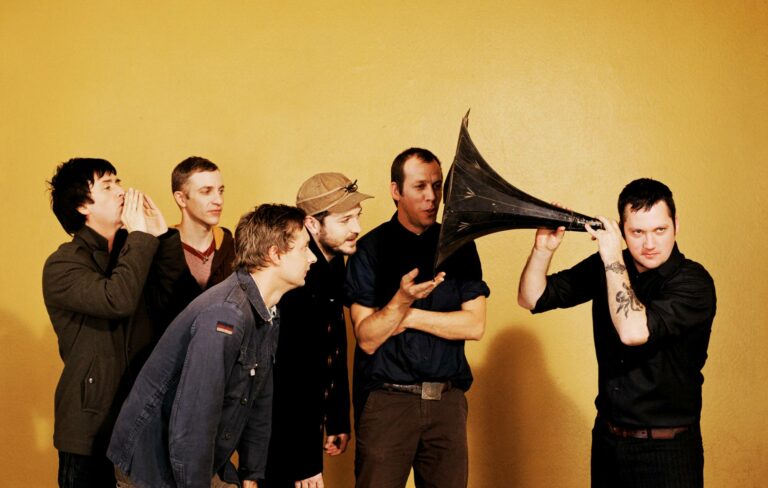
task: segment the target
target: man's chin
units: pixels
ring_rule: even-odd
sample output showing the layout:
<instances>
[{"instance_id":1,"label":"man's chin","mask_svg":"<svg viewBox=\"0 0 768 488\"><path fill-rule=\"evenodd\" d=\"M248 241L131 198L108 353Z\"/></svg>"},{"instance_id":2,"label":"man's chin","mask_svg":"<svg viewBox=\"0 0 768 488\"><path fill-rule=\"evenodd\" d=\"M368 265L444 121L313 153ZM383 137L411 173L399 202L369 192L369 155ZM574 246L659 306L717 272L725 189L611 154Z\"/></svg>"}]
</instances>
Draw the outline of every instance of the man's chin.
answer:
<instances>
[{"instance_id":1,"label":"man's chin","mask_svg":"<svg viewBox=\"0 0 768 488\"><path fill-rule=\"evenodd\" d=\"M356 242L349 244L348 243L341 246L338 250L339 254L345 255L349 256L355 253L357 249Z\"/></svg>"}]
</instances>

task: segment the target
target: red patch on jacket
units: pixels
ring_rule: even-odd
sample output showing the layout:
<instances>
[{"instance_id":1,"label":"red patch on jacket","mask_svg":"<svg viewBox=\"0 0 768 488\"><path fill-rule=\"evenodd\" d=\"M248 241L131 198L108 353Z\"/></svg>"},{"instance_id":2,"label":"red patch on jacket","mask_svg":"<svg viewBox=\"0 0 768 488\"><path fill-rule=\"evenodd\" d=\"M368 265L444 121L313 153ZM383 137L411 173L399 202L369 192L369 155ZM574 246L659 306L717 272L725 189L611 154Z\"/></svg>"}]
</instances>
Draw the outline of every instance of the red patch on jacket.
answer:
<instances>
[{"instance_id":1,"label":"red patch on jacket","mask_svg":"<svg viewBox=\"0 0 768 488\"><path fill-rule=\"evenodd\" d=\"M217 332L219 332L224 333L228 335L232 335L234 330L234 327L228 324L222 323L223 322L218 322L216 328Z\"/></svg>"}]
</instances>

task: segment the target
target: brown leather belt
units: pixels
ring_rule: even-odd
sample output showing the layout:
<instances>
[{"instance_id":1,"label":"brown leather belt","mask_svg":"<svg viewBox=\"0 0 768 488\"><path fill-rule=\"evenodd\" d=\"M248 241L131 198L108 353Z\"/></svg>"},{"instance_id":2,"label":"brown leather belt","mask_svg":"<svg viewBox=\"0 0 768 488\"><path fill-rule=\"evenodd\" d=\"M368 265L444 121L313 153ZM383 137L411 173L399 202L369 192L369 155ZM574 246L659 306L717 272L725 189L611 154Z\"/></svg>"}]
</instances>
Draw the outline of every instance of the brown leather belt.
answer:
<instances>
[{"instance_id":1,"label":"brown leather belt","mask_svg":"<svg viewBox=\"0 0 768 488\"><path fill-rule=\"evenodd\" d=\"M450 381L448 382L425 382L414 384L403 384L383 383L380 388L388 391L408 393L419 395L425 400L440 400L442 392L446 391L452 387Z\"/></svg>"},{"instance_id":2,"label":"brown leather belt","mask_svg":"<svg viewBox=\"0 0 768 488\"><path fill-rule=\"evenodd\" d=\"M661 428L653 428L631 429L615 425L604 419L605 424L612 433L617 436L626 438L628 437L640 439L666 439L664 440L674 439L678 434L689 430L688 426Z\"/></svg>"}]
</instances>

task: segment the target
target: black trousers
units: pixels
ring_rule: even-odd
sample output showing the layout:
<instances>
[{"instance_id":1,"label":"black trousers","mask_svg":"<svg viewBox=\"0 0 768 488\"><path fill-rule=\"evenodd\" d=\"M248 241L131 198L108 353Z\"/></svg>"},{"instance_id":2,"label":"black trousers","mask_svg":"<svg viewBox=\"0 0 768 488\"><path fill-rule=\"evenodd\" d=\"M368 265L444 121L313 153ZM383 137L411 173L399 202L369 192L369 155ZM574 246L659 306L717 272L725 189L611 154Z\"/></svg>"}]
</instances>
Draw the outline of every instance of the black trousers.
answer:
<instances>
[{"instance_id":1,"label":"black trousers","mask_svg":"<svg viewBox=\"0 0 768 488\"><path fill-rule=\"evenodd\" d=\"M98 456L90 456L70 453L59 451L59 462L58 479L59 487L64 488L95 488L114 487L116 483L113 464L104 455Z\"/></svg>"},{"instance_id":2,"label":"black trousers","mask_svg":"<svg viewBox=\"0 0 768 488\"><path fill-rule=\"evenodd\" d=\"M688 430L678 434L672 439L648 439L626 438L614 435L603 420L597 417L592 433L591 488L703 488L703 447L699 425L693 426Z\"/></svg>"}]
</instances>

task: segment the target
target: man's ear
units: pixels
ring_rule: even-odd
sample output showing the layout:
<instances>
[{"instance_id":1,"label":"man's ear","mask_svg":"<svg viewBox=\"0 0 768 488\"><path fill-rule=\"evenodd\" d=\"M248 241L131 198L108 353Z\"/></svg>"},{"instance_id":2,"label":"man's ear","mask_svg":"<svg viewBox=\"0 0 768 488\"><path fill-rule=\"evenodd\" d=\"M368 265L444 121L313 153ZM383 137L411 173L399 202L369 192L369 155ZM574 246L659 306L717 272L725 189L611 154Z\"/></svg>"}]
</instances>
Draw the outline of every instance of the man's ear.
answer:
<instances>
[{"instance_id":1,"label":"man's ear","mask_svg":"<svg viewBox=\"0 0 768 488\"><path fill-rule=\"evenodd\" d=\"M181 208L185 208L186 206L186 197L182 191L174 191L173 194L174 199L179 207Z\"/></svg>"},{"instance_id":2,"label":"man's ear","mask_svg":"<svg viewBox=\"0 0 768 488\"><path fill-rule=\"evenodd\" d=\"M680 227L679 219L677 215L676 214L674 221L674 227L675 235L677 235L679 233Z\"/></svg>"},{"instance_id":3,"label":"man's ear","mask_svg":"<svg viewBox=\"0 0 768 488\"><path fill-rule=\"evenodd\" d=\"M398 188L398 186L396 182L392 181L390 184L390 193L393 200L397 203L401 197L400 192Z\"/></svg>"},{"instance_id":4,"label":"man's ear","mask_svg":"<svg viewBox=\"0 0 768 488\"><path fill-rule=\"evenodd\" d=\"M272 265L277 266L280 264L281 254L277 246L276 245L272 245L269 249L268 254L269 260Z\"/></svg>"},{"instance_id":5,"label":"man's ear","mask_svg":"<svg viewBox=\"0 0 768 488\"><path fill-rule=\"evenodd\" d=\"M82 215L86 216L86 219L90 214L91 213L88 207L84 204L77 207L77 211Z\"/></svg>"},{"instance_id":6,"label":"man's ear","mask_svg":"<svg viewBox=\"0 0 768 488\"><path fill-rule=\"evenodd\" d=\"M307 215L304 220L304 225L313 236L317 236L320 232L322 225L319 220L312 216Z\"/></svg>"}]
</instances>

